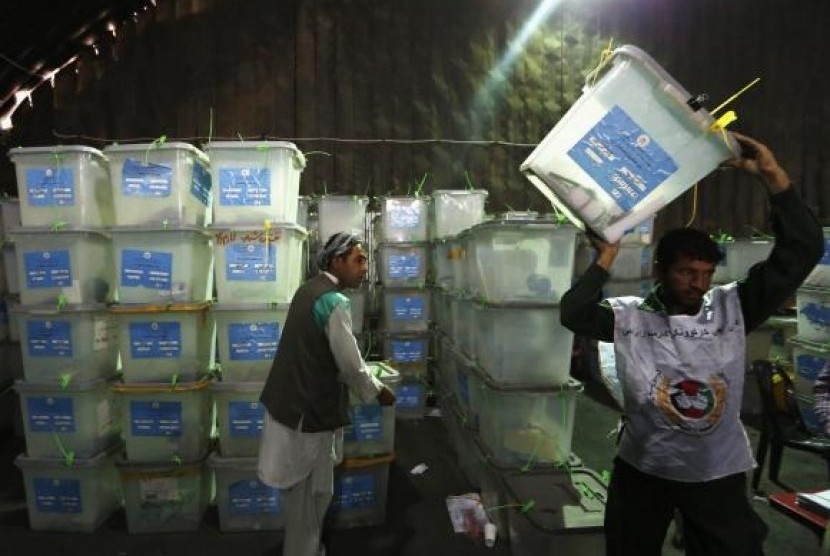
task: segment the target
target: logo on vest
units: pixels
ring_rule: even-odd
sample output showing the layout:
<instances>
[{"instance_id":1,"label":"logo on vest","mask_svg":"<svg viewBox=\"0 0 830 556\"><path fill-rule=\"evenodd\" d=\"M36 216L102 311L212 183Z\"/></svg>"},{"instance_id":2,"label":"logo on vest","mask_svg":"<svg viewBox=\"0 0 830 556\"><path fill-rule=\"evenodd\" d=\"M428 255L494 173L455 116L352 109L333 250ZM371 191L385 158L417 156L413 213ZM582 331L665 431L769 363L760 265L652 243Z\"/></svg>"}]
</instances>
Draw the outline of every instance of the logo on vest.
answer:
<instances>
[{"instance_id":1,"label":"logo on vest","mask_svg":"<svg viewBox=\"0 0 830 556\"><path fill-rule=\"evenodd\" d=\"M690 379L683 379L673 382L659 372L652 385L652 398L655 404L671 423L686 432L693 434L704 435L713 431L720 422L725 408L727 388L725 380L719 375L710 375L706 382Z\"/></svg>"}]
</instances>

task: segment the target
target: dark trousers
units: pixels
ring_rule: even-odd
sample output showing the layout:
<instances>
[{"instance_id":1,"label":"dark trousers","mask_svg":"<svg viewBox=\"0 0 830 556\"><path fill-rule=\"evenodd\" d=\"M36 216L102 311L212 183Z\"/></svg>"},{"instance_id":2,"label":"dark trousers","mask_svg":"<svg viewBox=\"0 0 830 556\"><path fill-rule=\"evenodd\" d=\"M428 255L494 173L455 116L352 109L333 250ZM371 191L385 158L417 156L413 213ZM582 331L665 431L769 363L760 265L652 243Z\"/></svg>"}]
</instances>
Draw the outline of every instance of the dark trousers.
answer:
<instances>
[{"instance_id":1,"label":"dark trousers","mask_svg":"<svg viewBox=\"0 0 830 556\"><path fill-rule=\"evenodd\" d=\"M667 480L643 473L616 457L609 487L605 519L606 555L611 556L660 556L665 536L675 508L682 514L686 554L692 556L762 556L763 542L768 529L752 508L747 496L745 472L706 482L689 483Z\"/></svg>"}]
</instances>

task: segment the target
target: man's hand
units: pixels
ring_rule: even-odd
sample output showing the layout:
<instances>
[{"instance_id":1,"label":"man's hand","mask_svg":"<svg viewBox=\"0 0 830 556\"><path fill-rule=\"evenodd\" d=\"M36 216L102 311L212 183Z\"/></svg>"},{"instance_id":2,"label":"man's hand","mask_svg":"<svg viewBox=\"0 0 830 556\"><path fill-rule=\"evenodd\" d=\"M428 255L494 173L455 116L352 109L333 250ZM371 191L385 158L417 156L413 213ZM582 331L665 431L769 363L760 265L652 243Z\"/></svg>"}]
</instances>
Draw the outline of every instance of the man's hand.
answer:
<instances>
[{"instance_id":1,"label":"man's hand","mask_svg":"<svg viewBox=\"0 0 830 556\"><path fill-rule=\"evenodd\" d=\"M780 193L790 187L790 179L786 172L778 163L772 152L766 145L740 133L732 132L741 147L741 156L725 162L725 165L738 168L761 178L764 182L770 194Z\"/></svg>"},{"instance_id":2,"label":"man's hand","mask_svg":"<svg viewBox=\"0 0 830 556\"><path fill-rule=\"evenodd\" d=\"M620 246L620 242L613 243L609 243L594 232L587 228L586 234L593 247L597 252L597 258L595 262L601 267L610 272L611 267L615 259L619 252Z\"/></svg>"},{"instance_id":3,"label":"man's hand","mask_svg":"<svg viewBox=\"0 0 830 556\"><path fill-rule=\"evenodd\" d=\"M376 397L380 405L385 406L389 406L394 405L396 401L396 397L392 390L385 386L383 387Z\"/></svg>"}]
</instances>

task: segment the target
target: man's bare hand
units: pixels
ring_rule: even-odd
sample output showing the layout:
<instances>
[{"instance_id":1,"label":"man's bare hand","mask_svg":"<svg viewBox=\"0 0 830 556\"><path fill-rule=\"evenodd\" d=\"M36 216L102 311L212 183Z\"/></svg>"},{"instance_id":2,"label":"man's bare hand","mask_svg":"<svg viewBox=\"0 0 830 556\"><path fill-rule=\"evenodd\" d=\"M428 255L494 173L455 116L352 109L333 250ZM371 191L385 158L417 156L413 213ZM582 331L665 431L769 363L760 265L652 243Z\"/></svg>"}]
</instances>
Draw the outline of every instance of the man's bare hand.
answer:
<instances>
[{"instance_id":1,"label":"man's bare hand","mask_svg":"<svg viewBox=\"0 0 830 556\"><path fill-rule=\"evenodd\" d=\"M396 397L392 390L385 386L384 386L378 394L377 397L378 402L383 406L389 406L394 405L396 401Z\"/></svg>"},{"instance_id":2,"label":"man's bare hand","mask_svg":"<svg viewBox=\"0 0 830 556\"><path fill-rule=\"evenodd\" d=\"M790 186L790 179L785 170L780 166L771 150L764 144L752 138L736 132L732 132L741 147L741 156L727 161L723 165L734 167L761 178L765 183L769 192L773 194L783 191Z\"/></svg>"}]
</instances>

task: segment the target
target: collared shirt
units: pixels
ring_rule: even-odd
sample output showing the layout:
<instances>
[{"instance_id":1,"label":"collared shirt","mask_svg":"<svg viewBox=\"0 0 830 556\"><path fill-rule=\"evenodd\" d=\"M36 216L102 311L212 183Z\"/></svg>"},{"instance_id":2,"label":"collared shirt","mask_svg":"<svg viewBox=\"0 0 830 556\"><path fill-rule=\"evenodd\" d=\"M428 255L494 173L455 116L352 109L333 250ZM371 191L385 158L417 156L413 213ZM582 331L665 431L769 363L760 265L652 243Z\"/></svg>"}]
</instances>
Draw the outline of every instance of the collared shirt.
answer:
<instances>
[{"instance_id":1,"label":"collared shirt","mask_svg":"<svg viewBox=\"0 0 830 556\"><path fill-rule=\"evenodd\" d=\"M259 477L266 484L280 488L289 488L306 477L320 458L330 458L338 464L343 459L343 429L310 433L302 431L302 421L296 429L292 429L276 421L265 410L264 425L260 444L259 467ZM313 317L318 324L323 326L339 372L338 379L349 387L350 391L366 403L374 401L384 384L370 373L363 359L352 331L352 322L348 298L338 292L328 292L315 301ZM328 272L323 273L337 285L339 280Z\"/></svg>"}]
</instances>

